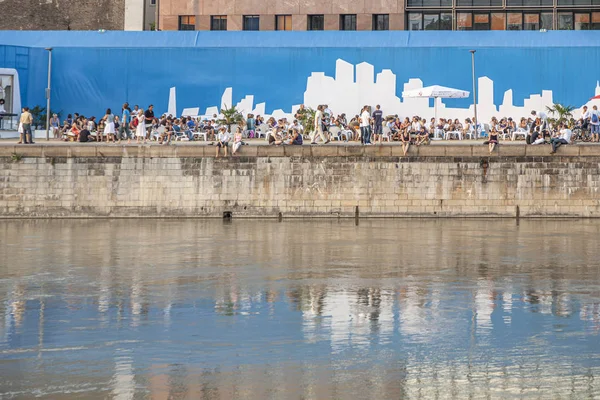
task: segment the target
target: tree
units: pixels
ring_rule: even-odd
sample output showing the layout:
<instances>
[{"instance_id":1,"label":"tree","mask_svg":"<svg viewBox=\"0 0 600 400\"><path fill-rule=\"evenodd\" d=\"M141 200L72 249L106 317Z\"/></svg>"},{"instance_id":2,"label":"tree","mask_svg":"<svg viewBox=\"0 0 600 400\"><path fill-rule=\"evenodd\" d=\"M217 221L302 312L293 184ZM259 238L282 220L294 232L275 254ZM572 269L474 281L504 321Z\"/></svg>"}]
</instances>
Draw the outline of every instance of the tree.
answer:
<instances>
[{"instance_id":1,"label":"tree","mask_svg":"<svg viewBox=\"0 0 600 400\"><path fill-rule=\"evenodd\" d=\"M226 104L224 108L219 112L223 115L223 118L218 120L217 122L222 125L226 125L230 133L231 131L231 126L234 125L244 126L246 122L244 116L237 110L235 106L228 108Z\"/></svg>"},{"instance_id":2,"label":"tree","mask_svg":"<svg viewBox=\"0 0 600 400\"><path fill-rule=\"evenodd\" d=\"M550 120L554 126L563 123L568 125L573 116L572 113L576 107L567 105L567 106L563 105L559 103L555 103L552 107L547 107L548 112L554 116Z\"/></svg>"}]
</instances>

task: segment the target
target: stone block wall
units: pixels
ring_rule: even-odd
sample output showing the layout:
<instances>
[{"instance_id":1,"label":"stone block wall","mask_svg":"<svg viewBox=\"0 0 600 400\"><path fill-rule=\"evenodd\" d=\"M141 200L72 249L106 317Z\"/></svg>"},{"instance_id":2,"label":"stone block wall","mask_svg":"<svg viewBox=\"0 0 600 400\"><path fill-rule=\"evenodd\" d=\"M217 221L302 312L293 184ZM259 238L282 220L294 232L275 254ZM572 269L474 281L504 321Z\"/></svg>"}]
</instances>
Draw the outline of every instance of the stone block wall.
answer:
<instances>
[{"instance_id":1,"label":"stone block wall","mask_svg":"<svg viewBox=\"0 0 600 400\"><path fill-rule=\"evenodd\" d=\"M124 8L125 0L106 0L70 1L48 0L41 1L25 0L0 0L0 29L7 30L96 30L100 29L113 30L124 30Z\"/></svg>"},{"instance_id":2,"label":"stone block wall","mask_svg":"<svg viewBox=\"0 0 600 400\"><path fill-rule=\"evenodd\" d=\"M367 148L357 146L293 147L245 146L240 157L214 158L214 146L78 146L59 146L0 147L0 217L222 217L224 212L231 212L234 217L354 217L357 210L360 217L496 217L596 217L600 216L600 147L563 146L557 156L549 156L547 147L502 146L497 154L490 157L485 146L430 146L412 149L411 157L402 157L400 146L374 146Z\"/></svg>"}]
</instances>

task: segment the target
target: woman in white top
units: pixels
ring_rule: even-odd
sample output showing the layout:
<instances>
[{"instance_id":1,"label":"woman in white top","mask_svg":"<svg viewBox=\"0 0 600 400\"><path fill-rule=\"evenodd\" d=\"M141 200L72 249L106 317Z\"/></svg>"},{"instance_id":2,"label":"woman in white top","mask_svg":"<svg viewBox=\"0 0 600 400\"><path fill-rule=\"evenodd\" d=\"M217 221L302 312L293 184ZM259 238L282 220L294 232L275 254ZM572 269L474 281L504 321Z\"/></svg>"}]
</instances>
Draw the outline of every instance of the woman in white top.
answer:
<instances>
[{"instance_id":1,"label":"woman in white top","mask_svg":"<svg viewBox=\"0 0 600 400\"><path fill-rule=\"evenodd\" d=\"M138 144L140 143L140 139L144 138L144 143L146 143L146 126L145 122L144 111L140 109L138 112L137 121L138 119L138 124L136 128L136 140Z\"/></svg>"},{"instance_id":2,"label":"woman in white top","mask_svg":"<svg viewBox=\"0 0 600 400\"><path fill-rule=\"evenodd\" d=\"M107 141L107 144L112 136L113 143L115 143L115 131L114 116L112 113L110 108L107 108L105 116L102 118L105 122L104 131L104 135L106 135L106 143Z\"/></svg>"}]
</instances>

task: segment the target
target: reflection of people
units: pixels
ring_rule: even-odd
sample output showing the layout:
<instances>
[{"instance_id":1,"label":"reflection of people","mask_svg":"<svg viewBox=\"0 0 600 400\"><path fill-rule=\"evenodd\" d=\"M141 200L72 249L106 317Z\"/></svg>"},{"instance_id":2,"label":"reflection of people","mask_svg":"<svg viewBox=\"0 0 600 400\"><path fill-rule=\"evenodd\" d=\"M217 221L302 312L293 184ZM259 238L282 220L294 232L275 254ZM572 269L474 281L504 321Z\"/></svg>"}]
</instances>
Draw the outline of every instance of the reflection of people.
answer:
<instances>
[{"instance_id":1,"label":"reflection of people","mask_svg":"<svg viewBox=\"0 0 600 400\"><path fill-rule=\"evenodd\" d=\"M6 113L5 108L5 101L4 99L0 99L0 129L2 129L3 119L2 113L3 114L5 114Z\"/></svg>"}]
</instances>

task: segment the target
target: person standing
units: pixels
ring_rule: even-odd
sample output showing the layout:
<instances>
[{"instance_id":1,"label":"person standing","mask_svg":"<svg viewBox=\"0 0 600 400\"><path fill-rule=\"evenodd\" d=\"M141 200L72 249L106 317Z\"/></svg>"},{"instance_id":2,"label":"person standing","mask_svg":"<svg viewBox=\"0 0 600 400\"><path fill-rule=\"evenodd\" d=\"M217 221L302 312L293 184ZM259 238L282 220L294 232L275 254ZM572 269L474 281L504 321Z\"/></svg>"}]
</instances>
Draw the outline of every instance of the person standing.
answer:
<instances>
[{"instance_id":1,"label":"person standing","mask_svg":"<svg viewBox=\"0 0 600 400\"><path fill-rule=\"evenodd\" d=\"M107 108L105 116L103 118L104 122L105 120L104 131L104 135L106 135L106 143L107 141L107 144L112 136L113 143L116 143L115 138L115 117L112 113L111 108Z\"/></svg>"},{"instance_id":2,"label":"person standing","mask_svg":"<svg viewBox=\"0 0 600 400\"><path fill-rule=\"evenodd\" d=\"M369 107L365 105L362 110L360 117L361 139L361 143L365 145L371 145L370 140L370 118Z\"/></svg>"},{"instance_id":3,"label":"person standing","mask_svg":"<svg viewBox=\"0 0 600 400\"><path fill-rule=\"evenodd\" d=\"M323 132L324 118L323 109L323 105L319 105L315 114L314 121L314 127L313 136L310 144L316 144L317 137L320 137L322 141L326 144L329 142L325 137Z\"/></svg>"},{"instance_id":4,"label":"person standing","mask_svg":"<svg viewBox=\"0 0 600 400\"><path fill-rule=\"evenodd\" d=\"M600 140L600 114L596 105L594 105L591 112L589 113L589 117L590 121L592 137L592 141L599 142Z\"/></svg>"},{"instance_id":5,"label":"person standing","mask_svg":"<svg viewBox=\"0 0 600 400\"><path fill-rule=\"evenodd\" d=\"M128 103L124 103L122 108L122 112L121 125L119 129L119 144L122 138L126 138L128 145L131 141L131 132L129 127L131 120L131 114Z\"/></svg>"},{"instance_id":6,"label":"person standing","mask_svg":"<svg viewBox=\"0 0 600 400\"><path fill-rule=\"evenodd\" d=\"M146 139L150 138L152 122L154 119L153 105L151 104L145 112L145 125L147 130Z\"/></svg>"},{"instance_id":7,"label":"person standing","mask_svg":"<svg viewBox=\"0 0 600 400\"><path fill-rule=\"evenodd\" d=\"M31 126L33 122L33 118L30 112L28 107L24 107L20 119L20 123L22 126L22 132L20 136L20 140L17 144L33 144Z\"/></svg>"},{"instance_id":8,"label":"person standing","mask_svg":"<svg viewBox=\"0 0 600 400\"><path fill-rule=\"evenodd\" d=\"M138 123L137 122L136 133L136 140L139 145L141 139L143 138L144 144L146 143L146 127L144 111L139 109L138 113L137 118L136 116Z\"/></svg>"},{"instance_id":9,"label":"person standing","mask_svg":"<svg viewBox=\"0 0 600 400\"><path fill-rule=\"evenodd\" d=\"M373 113L372 116L374 124L374 130L375 140L378 140L381 145L382 137L383 112L382 112L380 108L380 105L376 105L376 109Z\"/></svg>"}]
</instances>

